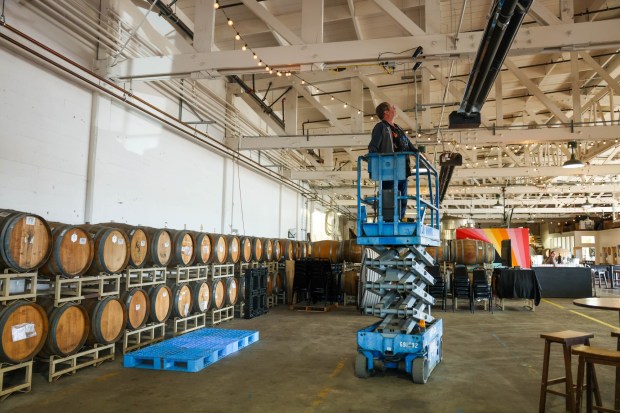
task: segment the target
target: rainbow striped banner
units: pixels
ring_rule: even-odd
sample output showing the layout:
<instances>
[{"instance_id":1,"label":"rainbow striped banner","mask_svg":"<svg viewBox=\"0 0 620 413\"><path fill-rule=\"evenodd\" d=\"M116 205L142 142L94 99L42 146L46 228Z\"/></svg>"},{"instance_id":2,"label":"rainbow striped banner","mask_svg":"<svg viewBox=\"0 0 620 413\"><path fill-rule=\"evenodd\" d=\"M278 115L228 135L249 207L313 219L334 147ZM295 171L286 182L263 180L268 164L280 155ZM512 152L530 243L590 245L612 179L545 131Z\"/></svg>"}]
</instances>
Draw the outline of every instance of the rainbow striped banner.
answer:
<instances>
[{"instance_id":1,"label":"rainbow striped banner","mask_svg":"<svg viewBox=\"0 0 620 413\"><path fill-rule=\"evenodd\" d=\"M531 262L529 244L529 228L488 228L484 229L468 228L460 228L456 230L456 239L469 239L480 240L492 244L498 253L501 253L501 241L511 239L512 261L517 266L524 268L531 268Z\"/></svg>"}]
</instances>

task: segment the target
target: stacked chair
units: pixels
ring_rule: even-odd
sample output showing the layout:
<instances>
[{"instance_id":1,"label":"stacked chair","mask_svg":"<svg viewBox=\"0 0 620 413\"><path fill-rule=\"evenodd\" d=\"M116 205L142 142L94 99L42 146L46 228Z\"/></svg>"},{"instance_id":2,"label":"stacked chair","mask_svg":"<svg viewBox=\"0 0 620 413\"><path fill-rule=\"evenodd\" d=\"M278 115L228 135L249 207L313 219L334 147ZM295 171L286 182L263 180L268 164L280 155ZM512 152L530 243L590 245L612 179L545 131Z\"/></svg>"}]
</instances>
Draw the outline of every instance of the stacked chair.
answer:
<instances>
[{"instance_id":1,"label":"stacked chair","mask_svg":"<svg viewBox=\"0 0 620 413\"><path fill-rule=\"evenodd\" d=\"M435 281L434 285L428 285L428 293L434 298L442 300L442 308L445 312L447 308L447 285L443 277L440 273L440 269L439 265L432 266L426 267L427 272L432 275Z\"/></svg>"},{"instance_id":2,"label":"stacked chair","mask_svg":"<svg viewBox=\"0 0 620 413\"><path fill-rule=\"evenodd\" d=\"M457 307L457 302L458 298L467 298L469 302L469 307L471 312L473 312L473 296L469 278L468 274L467 267L463 265L456 265L454 271L453 279L452 284L452 303L453 311L455 311Z\"/></svg>"},{"instance_id":3,"label":"stacked chair","mask_svg":"<svg viewBox=\"0 0 620 413\"><path fill-rule=\"evenodd\" d=\"M487 300L488 302L489 311L493 312L493 296L491 287L487 281L486 272L485 268L474 268L473 273L472 288L473 300ZM472 306L472 312L475 306L476 305Z\"/></svg>"}]
</instances>

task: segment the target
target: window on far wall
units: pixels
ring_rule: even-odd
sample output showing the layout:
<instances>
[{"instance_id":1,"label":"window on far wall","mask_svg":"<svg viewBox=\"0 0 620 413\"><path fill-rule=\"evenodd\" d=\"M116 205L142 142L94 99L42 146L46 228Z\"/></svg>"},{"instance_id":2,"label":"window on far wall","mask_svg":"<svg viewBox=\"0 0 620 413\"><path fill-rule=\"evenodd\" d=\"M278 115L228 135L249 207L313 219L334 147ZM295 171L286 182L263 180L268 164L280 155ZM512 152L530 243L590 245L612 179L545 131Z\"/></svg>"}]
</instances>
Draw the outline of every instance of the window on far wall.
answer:
<instances>
[{"instance_id":1,"label":"window on far wall","mask_svg":"<svg viewBox=\"0 0 620 413\"><path fill-rule=\"evenodd\" d=\"M595 236L581 236L581 243L584 244L595 244Z\"/></svg>"}]
</instances>

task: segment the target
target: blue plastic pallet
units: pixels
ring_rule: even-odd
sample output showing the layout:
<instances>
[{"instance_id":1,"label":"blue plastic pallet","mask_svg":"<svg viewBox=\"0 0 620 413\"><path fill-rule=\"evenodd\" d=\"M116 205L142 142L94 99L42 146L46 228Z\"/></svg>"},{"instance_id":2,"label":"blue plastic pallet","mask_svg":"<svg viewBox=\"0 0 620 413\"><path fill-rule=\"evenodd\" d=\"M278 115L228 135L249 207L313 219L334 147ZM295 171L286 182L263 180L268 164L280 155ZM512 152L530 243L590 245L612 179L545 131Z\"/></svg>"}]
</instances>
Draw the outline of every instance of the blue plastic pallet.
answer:
<instances>
[{"instance_id":1,"label":"blue plastic pallet","mask_svg":"<svg viewBox=\"0 0 620 413\"><path fill-rule=\"evenodd\" d=\"M157 370L165 370L191 372L197 372L225 357L259 340L259 332L246 330L206 329L202 329L158 343L124 356L124 367L130 367Z\"/></svg>"}]
</instances>

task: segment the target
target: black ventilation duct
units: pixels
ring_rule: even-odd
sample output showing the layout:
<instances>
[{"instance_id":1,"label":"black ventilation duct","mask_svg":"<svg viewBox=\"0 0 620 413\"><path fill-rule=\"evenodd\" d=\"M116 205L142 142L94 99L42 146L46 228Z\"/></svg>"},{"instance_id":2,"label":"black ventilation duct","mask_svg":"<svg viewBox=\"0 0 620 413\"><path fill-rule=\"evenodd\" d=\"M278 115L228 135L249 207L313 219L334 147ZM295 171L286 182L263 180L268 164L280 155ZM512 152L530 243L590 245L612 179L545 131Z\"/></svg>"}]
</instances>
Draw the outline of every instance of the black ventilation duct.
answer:
<instances>
[{"instance_id":1,"label":"black ventilation duct","mask_svg":"<svg viewBox=\"0 0 620 413\"><path fill-rule=\"evenodd\" d=\"M466 87L463 99L460 108L449 115L449 128L467 128L478 127L480 123L480 111L497 76L519 28L533 0L496 0L494 4L477 53Z\"/></svg>"}]
</instances>

